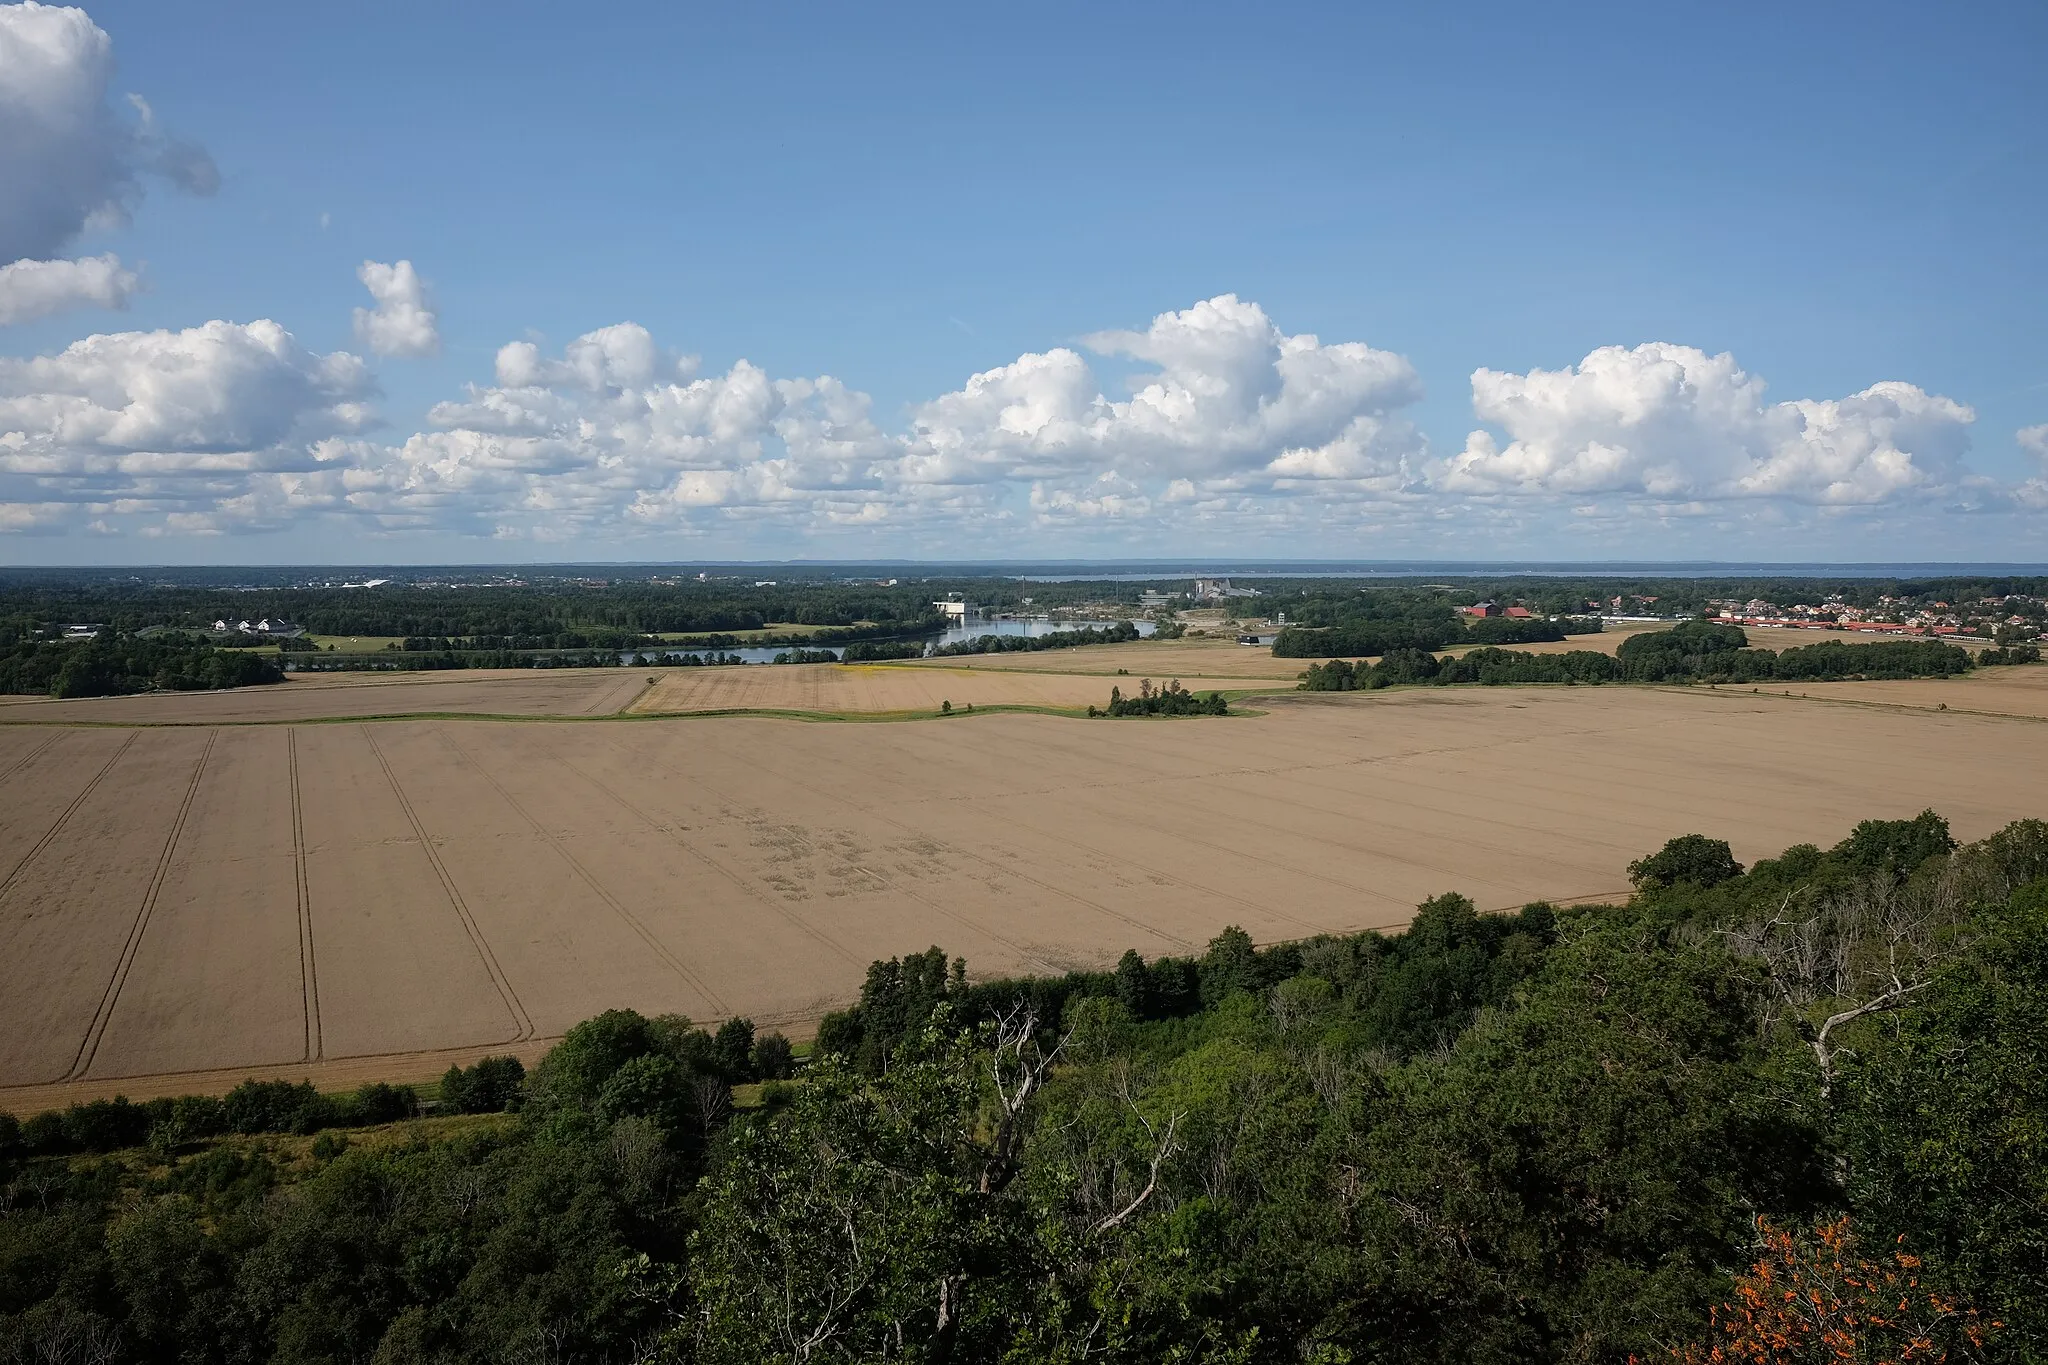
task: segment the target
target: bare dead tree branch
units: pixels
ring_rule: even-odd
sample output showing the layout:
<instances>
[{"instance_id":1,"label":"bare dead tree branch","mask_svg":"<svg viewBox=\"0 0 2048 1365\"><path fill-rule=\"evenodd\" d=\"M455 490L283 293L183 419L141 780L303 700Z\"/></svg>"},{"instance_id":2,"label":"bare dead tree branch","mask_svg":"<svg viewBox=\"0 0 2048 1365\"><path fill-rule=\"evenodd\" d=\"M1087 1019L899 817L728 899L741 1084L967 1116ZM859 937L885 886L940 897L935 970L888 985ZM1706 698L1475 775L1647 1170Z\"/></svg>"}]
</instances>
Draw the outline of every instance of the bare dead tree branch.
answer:
<instances>
[{"instance_id":1,"label":"bare dead tree branch","mask_svg":"<svg viewBox=\"0 0 2048 1365\"><path fill-rule=\"evenodd\" d=\"M1050 1049L1042 1048L1037 1041L1038 1016L1035 1006L1021 1000L995 1020L990 1070L1000 1111L996 1131L978 1183L979 1192L985 1195L1002 1191L1016 1174L1023 1137L1023 1113L1073 1036L1070 1030Z\"/></svg>"},{"instance_id":2,"label":"bare dead tree branch","mask_svg":"<svg viewBox=\"0 0 2048 1365\"><path fill-rule=\"evenodd\" d=\"M1737 955L1762 965L1770 985L1772 1000L1759 1022L1768 1031L1787 1018L1817 1063L1823 1099L1830 1095L1846 1050L1838 1032L1856 1020L1906 1007L1960 949L1957 933L1967 898L1967 872L1950 865L1928 881L1902 884L1884 873L1869 877L1824 900L1803 918L1793 918L1792 907L1805 888L1789 890L1773 915L1726 931L1728 945ZM1815 1011L1827 1011L1816 1023Z\"/></svg>"},{"instance_id":3,"label":"bare dead tree branch","mask_svg":"<svg viewBox=\"0 0 2048 1365\"><path fill-rule=\"evenodd\" d=\"M1136 1213L1152 1196L1157 1188L1161 1168L1179 1149L1176 1137L1178 1127L1185 1114L1178 1111L1170 1115L1162 1134L1132 1103L1132 1110L1153 1140L1154 1150L1151 1158L1147 1182L1137 1195L1120 1211L1101 1220L1090 1229L1090 1235L1099 1235L1115 1229Z\"/></svg>"}]
</instances>

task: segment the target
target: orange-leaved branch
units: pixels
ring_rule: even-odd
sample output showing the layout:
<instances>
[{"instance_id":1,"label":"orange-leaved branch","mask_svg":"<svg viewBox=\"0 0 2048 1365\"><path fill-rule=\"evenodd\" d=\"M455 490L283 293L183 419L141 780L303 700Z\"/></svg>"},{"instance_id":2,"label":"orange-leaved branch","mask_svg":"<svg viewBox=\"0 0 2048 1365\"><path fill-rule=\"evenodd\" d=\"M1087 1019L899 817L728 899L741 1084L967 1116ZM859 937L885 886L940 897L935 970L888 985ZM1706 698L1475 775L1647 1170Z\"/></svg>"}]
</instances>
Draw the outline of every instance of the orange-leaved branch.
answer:
<instances>
[{"instance_id":1,"label":"orange-leaved branch","mask_svg":"<svg viewBox=\"0 0 2048 1365\"><path fill-rule=\"evenodd\" d=\"M1923 1283L1921 1259L1907 1251L1903 1235L1888 1253L1866 1257L1846 1215L1799 1236L1758 1219L1763 1254L1737 1281L1735 1298L1715 1309L1708 1340L1673 1352L1673 1358L1687 1365L1946 1365L1979 1360L1984 1343L2000 1324Z\"/></svg>"}]
</instances>

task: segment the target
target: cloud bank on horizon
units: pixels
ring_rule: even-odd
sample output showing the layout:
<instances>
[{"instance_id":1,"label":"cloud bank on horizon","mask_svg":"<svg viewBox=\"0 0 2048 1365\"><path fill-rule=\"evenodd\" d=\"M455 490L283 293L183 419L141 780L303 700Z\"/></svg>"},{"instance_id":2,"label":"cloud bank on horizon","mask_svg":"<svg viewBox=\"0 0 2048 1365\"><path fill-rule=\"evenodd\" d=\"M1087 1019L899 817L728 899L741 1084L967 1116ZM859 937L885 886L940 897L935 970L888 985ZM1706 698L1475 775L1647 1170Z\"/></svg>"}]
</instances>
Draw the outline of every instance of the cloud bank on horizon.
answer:
<instances>
[{"instance_id":1,"label":"cloud bank on horizon","mask_svg":"<svg viewBox=\"0 0 2048 1365\"><path fill-rule=\"evenodd\" d=\"M1258 304L1226 294L1157 316L1144 330L1094 333L1083 345L1024 355L915 406L903 431L884 430L867 395L830 376L778 378L743 360L711 374L631 321L596 329L551 354L524 339L501 347L491 380L431 406L422 431L383 437L375 372L355 354L311 352L274 320L88 336L54 355L0 360L0 481L8 530L207 534L276 530L312 517L344 517L377 534L429 531L538 542L707 533L729 526L797 535L857 527L960 548L1086 524L1146 536L1166 527L1220 539L1426 525L1449 515L1495 527L1530 518L1800 518L1950 512L2023 514L2044 507L2042 479L2008 487L1969 471L1970 407L1894 380L1840 398L1775 401L1732 357L1667 343L1601 348L1564 370L1472 375L1473 409L1484 423L1457 453L1439 456L1403 413L1423 392L1413 364L1392 351L1283 331ZM363 266L377 309L357 309L357 330L372 350L393 357L431 352L439 338L410 264ZM1117 398L1097 371L1106 359L1144 365Z\"/></svg>"},{"instance_id":2,"label":"cloud bank on horizon","mask_svg":"<svg viewBox=\"0 0 2048 1365\"><path fill-rule=\"evenodd\" d=\"M2048 424L2017 433L2045 473L2010 485L1970 470L1972 407L1897 379L1839 397L1777 400L1731 356L1666 342L1601 347L1563 369L1471 374L1474 429L1457 452L1438 452L1406 414L1424 394L1417 368L1396 350L1287 332L1256 302L1226 293L974 374L884 425L867 395L832 376L774 377L744 359L714 373L631 320L596 329L555 350L521 339L499 349L491 376L431 405L417 431L391 430L372 365L349 351L314 352L271 319L90 335L52 354L0 358L0 532L178 537L270 532L330 520L382 538L431 533L540 544L702 540L708 548L809 545L899 553L978 553L1076 541L1138 548L1416 545L1452 526L1476 545L1508 542L1534 524L1571 524L1595 538L1687 524L1791 535L1851 519L1902 527L1945 516L2036 517L2048 508ZM139 96L122 113L110 98L111 43L83 11L29 4L0 7L0 327L85 306L121 308L139 280L115 255L64 257L78 238L133 211L146 175L204 195L220 180L205 150L163 132ZM411 260L360 265L372 306L353 310L354 337L372 355L393 359L436 354L441 321Z\"/></svg>"}]
</instances>

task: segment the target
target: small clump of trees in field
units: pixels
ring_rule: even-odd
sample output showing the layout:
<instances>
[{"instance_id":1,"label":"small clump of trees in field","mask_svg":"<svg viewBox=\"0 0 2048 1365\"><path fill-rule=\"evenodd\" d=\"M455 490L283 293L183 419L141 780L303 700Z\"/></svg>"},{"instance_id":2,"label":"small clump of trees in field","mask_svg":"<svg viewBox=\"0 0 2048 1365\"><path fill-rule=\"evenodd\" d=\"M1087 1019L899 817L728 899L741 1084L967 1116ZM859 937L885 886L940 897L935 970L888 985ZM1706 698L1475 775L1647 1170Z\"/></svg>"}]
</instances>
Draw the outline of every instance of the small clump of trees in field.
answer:
<instances>
[{"instance_id":1,"label":"small clump of trees in field","mask_svg":"<svg viewBox=\"0 0 2048 1365\"><path fill-rule=\"evenodd\" d=\"M1100 708L1090 705L1087 714L1092 718L1109 717L1156 716L1176 717L1195 716L1221 716L1229 714L1227 700L1219 690L1199 695L1186 690L1178 679L1156 688L1150 679L1141 679L1138 692L1130 696L1124 695L1120 686L1113 686L1107 707Z\"/></svg>"},{"instance_id":2,"label":"small clump of trees in field","mask_svg":"<svg viewBox=\"0 0 2048 1365\"><path fill-rule=\"evenodd\" d=\"M872 963L855 1004L823 1018L807 1060L739 1019L710 1030L618 1009L575 1026L529 1073L508 1057L450 1070L436 1111L501 1115L359 1129L417 1108L402 1086L323 1098L306 1086L251 1082L222 1099L91 1104L0 1126L0 1361L646 1361L650 1362L1063 1361L1548 1365L1552 1362L2030 1361L2048 1346L2048 823L2024 820L1969 846L1928 813L1861 823L1831 848L1799 845L1745 867L1723 840L1683 834L1634 862L1624 903L1487 912L1456 892L1430 897L1406 928L1265 945L1227 927L1199 950L1027 978L978 979L938 947Z\"/></svg>"}]
</instances>

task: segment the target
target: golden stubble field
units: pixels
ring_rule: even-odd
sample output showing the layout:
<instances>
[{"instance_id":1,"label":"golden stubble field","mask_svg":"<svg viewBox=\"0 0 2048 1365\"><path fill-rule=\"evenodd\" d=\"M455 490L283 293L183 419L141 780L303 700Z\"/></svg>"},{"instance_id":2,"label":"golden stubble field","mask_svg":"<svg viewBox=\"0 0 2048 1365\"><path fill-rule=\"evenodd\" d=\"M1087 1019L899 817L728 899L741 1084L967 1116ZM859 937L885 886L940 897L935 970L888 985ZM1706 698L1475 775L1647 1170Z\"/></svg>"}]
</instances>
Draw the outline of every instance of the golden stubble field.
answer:
<instances>
[{"instance_id":1,"label":"golden stubble field","mask_svg":"<svg viewBox=\"0 0 2048 1365\"><path fill-rule=\"evenodd\" d=\"M647 671L607 668L547 670L519 669L430 672L289 675L283 684L215 692L195 692L65 700L18 696L0 698L0 723L191 724L254 723L421 714L470 714L567 717L611 715L623 709L649 687Z\"/></svg>"},{"instance_id":2,"label":"golden stubble field","mask_svg":"<svg viewBox=\"0 0 2048 1365\"><path fill-rule=\"evenodd\" d=\"M1112 666L1105 675L965 667L956 663L950 667L883 665L788 665L768 667L709 667L666 670L629 708L636 713L668 713L732 709L791 710L837 713L933 712L949 701L954 707L1008 705L1075 709L1108 703L1113 686L1137 691L1139 676L1117 677ZM1293 690L1296 678L1260 652L1265 668L1252 675L1209 680L1189 674L1189 685L1199 691L1215 685L1234 690L1253 687ZM1160 683L1179 673L1147 673Z\"/></svg>"},{"instance_id":3,"label":"golden stubble field","mask_svg":"<svg viewBox=\"0 0 2048 1365\"><path fill-rule=\"evenodd\" d=\"M1021 714L848 725L750 717L348 721L361 699L508 715L521 706L596 715L647 695L642 671L408 682L6 707L3 716L182 723L0 724L0 1108L24 1111L81 1095L223 1088L246 1074L312 1075L326 1085L419 1078L493 1049L533 1053L575 1021L617 1004L711 1020L737 1013L796 1032L856 992L868 961L938 943L983 975L1107 965L1124 950L1187 954L1232 922L1264 941L1403 923L1419 899L1456 888L1489 908L1621 894L1627 861L1688 830L1729 838L1745 861L1803 840L1832 843L1857 819L1940 809L1966 838L2048 809L2048 668L1992 670L1958 682L1808 686L1805 696L1698 688L1422 689L1358 695L1276 694L1261 717L1179 721L1091 721ZM766 668L693 672L797 675Z\"/></svg>"}]
</instances>

